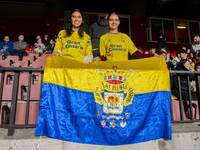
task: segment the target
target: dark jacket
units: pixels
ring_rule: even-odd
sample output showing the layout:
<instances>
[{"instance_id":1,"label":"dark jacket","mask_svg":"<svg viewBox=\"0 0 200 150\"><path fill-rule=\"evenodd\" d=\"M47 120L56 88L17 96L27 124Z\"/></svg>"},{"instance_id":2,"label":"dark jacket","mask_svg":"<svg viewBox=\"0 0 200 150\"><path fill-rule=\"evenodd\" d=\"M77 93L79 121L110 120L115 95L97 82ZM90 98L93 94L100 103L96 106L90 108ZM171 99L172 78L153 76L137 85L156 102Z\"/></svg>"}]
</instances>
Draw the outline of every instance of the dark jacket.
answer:
<instances>
[{"instance_id":1,"label":"dark jacket","mask_svg":"<svg viewBox=\"0 0 200 150\"><path fill-rule=\"evenodd\" d=\"M89 29L89 36L91 37L92 47L93 49L98 48L99 48L99 41L101 36L109 32L110 30L109 25L108 27L107 20L105 19L100 19L100 20L91 25Z\"/></svg>"}]
</instances>

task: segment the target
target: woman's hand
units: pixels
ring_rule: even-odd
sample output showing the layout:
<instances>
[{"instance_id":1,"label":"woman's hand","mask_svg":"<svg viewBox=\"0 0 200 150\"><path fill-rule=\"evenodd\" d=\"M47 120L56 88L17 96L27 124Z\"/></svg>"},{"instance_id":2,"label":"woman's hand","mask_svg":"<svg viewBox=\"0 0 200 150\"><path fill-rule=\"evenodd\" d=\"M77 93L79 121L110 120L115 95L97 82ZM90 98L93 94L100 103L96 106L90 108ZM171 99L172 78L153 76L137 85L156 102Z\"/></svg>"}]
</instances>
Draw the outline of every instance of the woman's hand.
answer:
<instances>
[{"instance_id":1,"label":"woman's hand","mask_svg":"<svg viewBox=\"0 0 200 150\"><path fill-rule=\"evenodd\" d=\"M51 56L51 57L54 56L59 56L60 55L59 52L54 51Z\"/></svg>"},{"instance_id":2,"label":"woman's hand","mask_svg":"<svg viewBox=\"0 0 200 150\"><path fill-rule=\"evenodd\" d=\"M155 53L154 56L155 57L161 57L159 55Z\"/></svg>"},{"instance_id":3,"label":"woman's hand","mask_svg":"<svg viewBox=\"0 0 200 150\"><path fill-rule=\"evenodd\" d=\"M96 56L98 57L93 58L92 62L93 61L100 61L100 57Z\"/></svg>"}]
</instances>

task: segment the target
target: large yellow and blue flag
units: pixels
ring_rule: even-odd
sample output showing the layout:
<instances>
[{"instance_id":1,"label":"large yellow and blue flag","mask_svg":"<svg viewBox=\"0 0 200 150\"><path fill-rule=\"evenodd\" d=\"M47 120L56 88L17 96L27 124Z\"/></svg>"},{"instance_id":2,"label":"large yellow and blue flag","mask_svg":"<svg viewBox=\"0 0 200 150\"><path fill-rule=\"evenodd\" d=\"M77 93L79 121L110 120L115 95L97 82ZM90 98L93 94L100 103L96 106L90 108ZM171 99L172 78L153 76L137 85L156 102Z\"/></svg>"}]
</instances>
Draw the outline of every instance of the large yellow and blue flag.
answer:
<instances>
[{"instance_id":1,"label":"large yellow and blue flag","mask_svg":"<svg viewBox=\"0 0 200 150\"><path fill-rule=\"evenodd\" d=\"M162 138L171 139L171 117L169 79L169 73L164 58L158 58L156 57L119 62L93 62L89 64L82 63L77 61L62 57L55 56L47 58L44 74L41 101L38 119L36 127L35 135L45 135L54 138L68 141L88 144L109 145L118 145L138 143Z\"/></svg>"}]
</instances>

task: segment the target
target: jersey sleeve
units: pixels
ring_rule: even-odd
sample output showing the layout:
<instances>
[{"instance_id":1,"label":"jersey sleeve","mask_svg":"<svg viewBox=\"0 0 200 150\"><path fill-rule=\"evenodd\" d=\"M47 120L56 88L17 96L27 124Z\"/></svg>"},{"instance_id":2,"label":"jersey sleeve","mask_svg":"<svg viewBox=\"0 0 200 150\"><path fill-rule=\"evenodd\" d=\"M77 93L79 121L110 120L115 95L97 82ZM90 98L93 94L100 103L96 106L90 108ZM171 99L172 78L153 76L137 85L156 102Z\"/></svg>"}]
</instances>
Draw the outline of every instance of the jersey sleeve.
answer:
<instances>
[{"instance_id":1,"label":"jersey sleeve","mask_svg":"<svg viewBox=\"0 0 200 150\"><path fill-rule=\"evenodd\" d=\"M60 56L62 56L62 48L63 46L62 39L64 35L63 32L65 30L61 30L58 34L56 42L54 49L54 52L59 52Z\"/></svg>"},{"instance_id":2,"label":"jersey sleeve","mask_svg":"<svg viewBox=\"0 0 200 150\"><path fill-rule=\"evenodd\" d=\"M128 48L129 46L128 51L131 55L138 50L137 48L130 38L131 37L126 36L128 37Z\"/></svg>"},{"instance_id":3,"label":"jersey sleeve","mask_svg":"<svg viewBox=\"0 0 200 150\"><path fill-rule=\"evenodd\" d=\"M104 37L105 36L101 36L100 41L100 46L99 44L100 50L100 56L102 56L106 57L106 50Z\"/></svg>"},{"instance_id":4,"label":"jersey sleeve","mask_svg":"<svg viewBox=\"0 0 200 150\"><path fill-rule=\"evenodd\" d=\"M86 46L86 55L93 55L92 50L92 46L90 37L89 36Z\"/></svg>"}]
</instances>

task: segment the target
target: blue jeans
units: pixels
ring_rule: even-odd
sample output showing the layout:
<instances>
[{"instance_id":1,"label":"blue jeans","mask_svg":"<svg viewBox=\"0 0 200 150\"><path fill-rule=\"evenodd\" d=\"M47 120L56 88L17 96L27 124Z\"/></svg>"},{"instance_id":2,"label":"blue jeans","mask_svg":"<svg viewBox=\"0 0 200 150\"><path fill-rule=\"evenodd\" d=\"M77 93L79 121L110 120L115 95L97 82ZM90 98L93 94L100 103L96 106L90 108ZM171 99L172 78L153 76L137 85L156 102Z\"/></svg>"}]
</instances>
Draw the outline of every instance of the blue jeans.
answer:
<instances>
[{"instance_id":1,"label":"blue jeans","mask_svg":"<svg viewBox=\"0 0 200 150\"><path fill-rule=\"evenodd\" d=\"M5 50L2 49L0 52L0 55L2 55L6 56L11 55L10 53Z\"/></svg>"}]
</instances>

